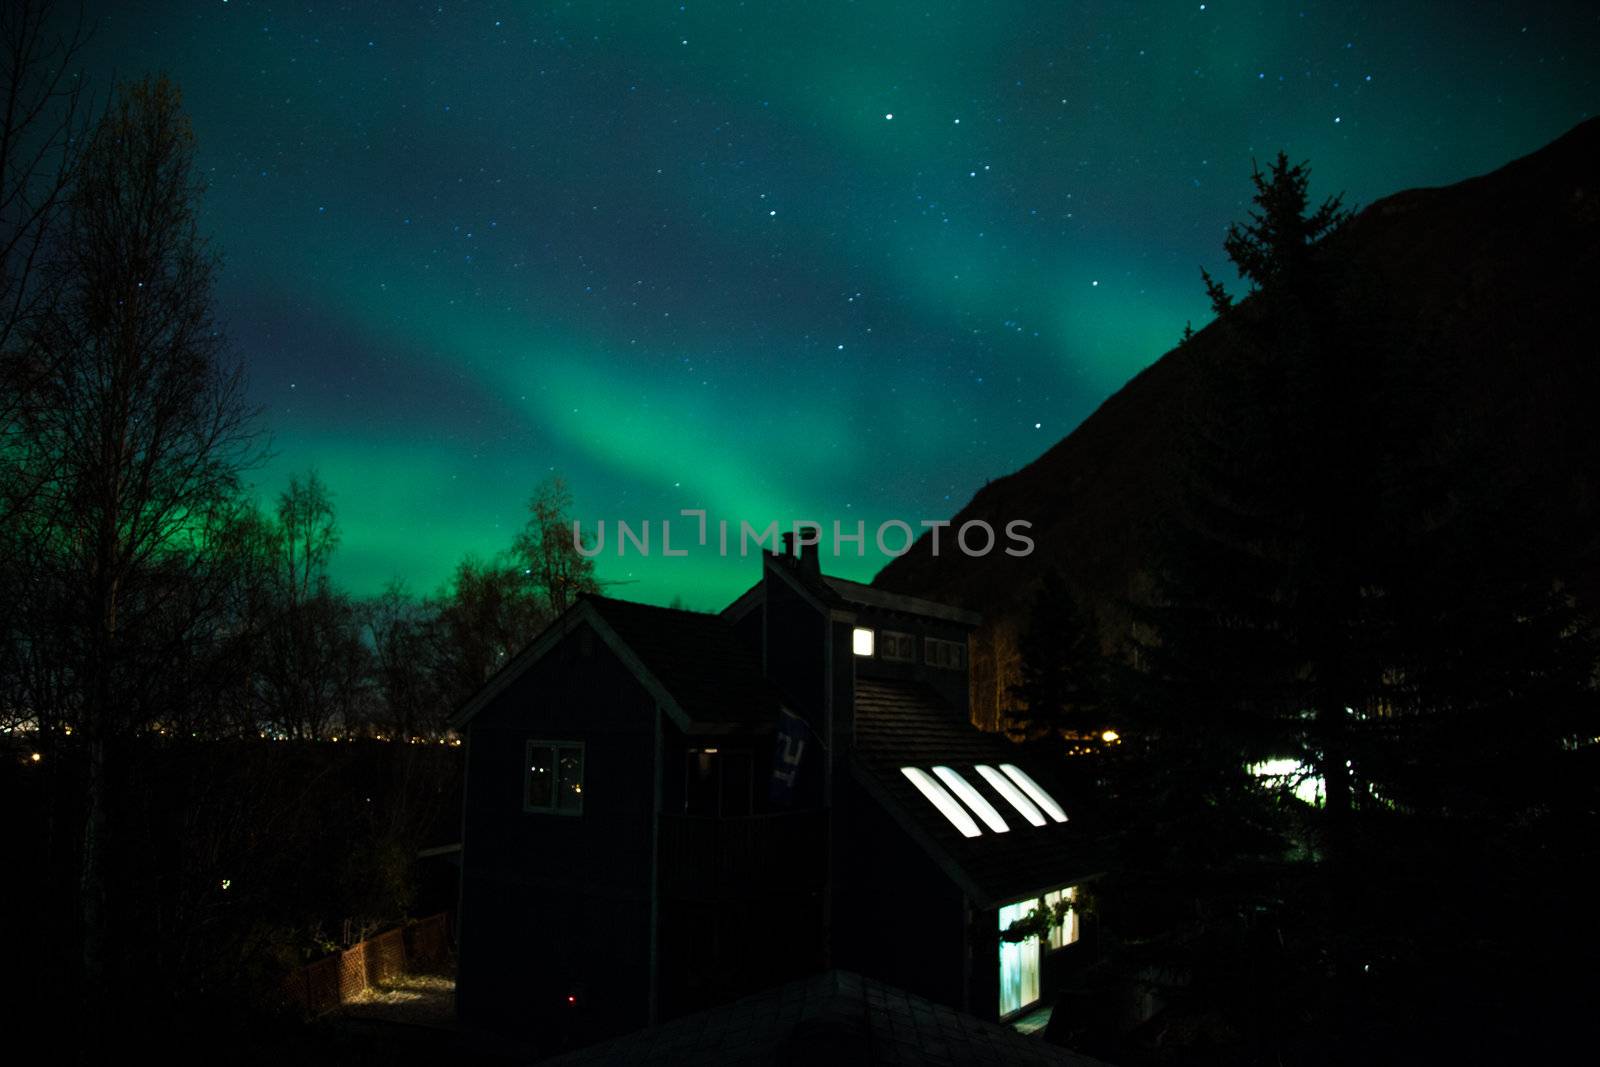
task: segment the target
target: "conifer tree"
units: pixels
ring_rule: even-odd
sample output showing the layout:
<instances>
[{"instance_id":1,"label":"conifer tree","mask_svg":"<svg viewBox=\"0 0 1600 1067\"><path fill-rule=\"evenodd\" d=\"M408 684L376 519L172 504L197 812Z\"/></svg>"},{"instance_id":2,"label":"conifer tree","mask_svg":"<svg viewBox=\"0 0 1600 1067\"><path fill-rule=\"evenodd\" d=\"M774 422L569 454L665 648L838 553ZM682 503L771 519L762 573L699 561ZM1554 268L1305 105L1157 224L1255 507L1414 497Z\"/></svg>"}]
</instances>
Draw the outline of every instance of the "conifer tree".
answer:
<instances>
[{"instance_id":1,"label":"conifer tree","mask_svg":"<svg viewBox=\"0 0 1600 1067\"><path fill-rule=\"evenodd\" d=\"M1013 728L1029 736L1041 734L1057 742L1062 736L1095 733L1104 728L1103 687L1104 664L1092 613L1080 607L1058 570L1049 571L1034 596L1027 628L1018 644L1021 657L1021 680L1012 691L1024 710L1013 719Z\"/></svg>"}]
</instances>

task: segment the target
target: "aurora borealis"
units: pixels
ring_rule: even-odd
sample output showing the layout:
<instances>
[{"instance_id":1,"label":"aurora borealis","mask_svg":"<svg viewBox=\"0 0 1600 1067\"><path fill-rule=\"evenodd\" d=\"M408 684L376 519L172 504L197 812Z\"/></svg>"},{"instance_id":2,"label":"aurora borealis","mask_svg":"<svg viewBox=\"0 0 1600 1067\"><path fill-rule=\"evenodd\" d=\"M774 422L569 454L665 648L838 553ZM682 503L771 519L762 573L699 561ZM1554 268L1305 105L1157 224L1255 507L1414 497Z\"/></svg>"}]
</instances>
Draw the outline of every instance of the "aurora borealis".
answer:
<instances>
[{"instance_id":1,"label":"aurora borealis","mask_svg":"<svg viewBox=\"0 0 1600 1067\"><path fill-rule=\"evenodd\" d=\"M183 87L209 185L203 224L225 258L215 307L250 375L276 454L253 478L267 502L293 472L315 466L334 493L343 537L333 573L355 593L372 593L393 575L429 593L467 551L487 555L509 545L535 483L555 469L572 485L579 519L658 523L692 507L732 521L947 519L985 482L1031 461L1207 314L1197 267L1222 267L1221 233L1246 210L1251 162L1282 150L1311 163L1314 196L1342 191L1355 207L1402 188L1458 181L1539 147L1595 111L1600 14L1590 5L1470 8L1376 4L854 3L272 4L99 4L89 77L167 72ZM608 550L599 571L630 598L716 607L754 580L752 563L708 554L620 561ZM881 563L868 538L868 557L827 563L829 570L866 580Z\"/></svg>"}]
</instances>

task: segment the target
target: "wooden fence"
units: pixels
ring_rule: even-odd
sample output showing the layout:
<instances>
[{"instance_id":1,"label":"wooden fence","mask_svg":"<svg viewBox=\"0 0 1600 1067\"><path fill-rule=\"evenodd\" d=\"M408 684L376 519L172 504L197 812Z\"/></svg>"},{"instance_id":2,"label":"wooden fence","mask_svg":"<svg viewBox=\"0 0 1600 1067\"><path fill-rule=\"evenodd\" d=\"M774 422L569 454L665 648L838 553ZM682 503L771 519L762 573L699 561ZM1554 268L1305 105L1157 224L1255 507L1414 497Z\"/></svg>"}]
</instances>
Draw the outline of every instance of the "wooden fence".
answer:
<instances>
[{"instance_id":1,"label":"wooden fence","mask_svg":"<svg viewBox=\"0 0 1600 1067\"><path fill-rule=\"evenodd\" d=\"M448 913L440 913L403 927L392 929L297 970L285 978L284 990L287 1002L297 1006L308 1019L321 1015L352 999L367 989L413 971L435 968L446 961L449 955Z\"/></svg>"}]
</instances>

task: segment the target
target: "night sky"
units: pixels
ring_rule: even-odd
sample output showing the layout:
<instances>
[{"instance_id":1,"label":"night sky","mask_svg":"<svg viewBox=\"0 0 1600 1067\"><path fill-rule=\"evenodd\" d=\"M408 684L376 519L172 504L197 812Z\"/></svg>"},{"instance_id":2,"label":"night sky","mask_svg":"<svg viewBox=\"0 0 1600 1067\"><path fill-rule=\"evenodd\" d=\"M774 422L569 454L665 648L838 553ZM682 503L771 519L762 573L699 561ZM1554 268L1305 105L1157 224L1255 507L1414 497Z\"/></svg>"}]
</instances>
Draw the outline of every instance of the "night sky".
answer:
<instances>
[{"instance_id":1,"label":"night sky","mask_svg":"<svg viewBox=\"0 0 1600 1067\"><path fill-rule=\"evenodd\" d=\"M416 593L434 592L465 552L487 556L509 545L535 483L554 469L567 477L584 523L653 520L656 559L615 559L613 530L600 569L619 596L716 608L757 578L753 561L659 557L659 521L698 506L728 521L866 520L869 556L826 562L828 570L866 580L884 561L869 544L877 522L950 518L981 485L1032 460L1208 314L1197 267L1222 272L1221 234L1247 208L1251 162L1283 150L1312 164L1314 196L1343 191L1356 207L1404 187L1452 183L1537 148L1596 111L1600 7L1365 3L863 3L273 4L216 2L104 4L87 71L94 84L165 70L183 87L209 189L202 224L225 258L215 308L248 370L277 454L251 477L268 507L290 473L315 466L334 493L343 539L332 573L350 591L369 594L397 575Z\"/></svg>"}]
</instances>

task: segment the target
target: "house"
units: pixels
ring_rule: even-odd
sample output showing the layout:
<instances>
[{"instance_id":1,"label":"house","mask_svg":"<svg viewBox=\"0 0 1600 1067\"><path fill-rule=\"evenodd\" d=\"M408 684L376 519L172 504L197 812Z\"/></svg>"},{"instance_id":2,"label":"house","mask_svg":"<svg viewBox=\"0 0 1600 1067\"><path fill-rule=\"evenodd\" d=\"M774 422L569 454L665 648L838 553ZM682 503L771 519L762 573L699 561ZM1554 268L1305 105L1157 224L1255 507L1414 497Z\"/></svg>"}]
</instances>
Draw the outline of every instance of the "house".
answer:
<instances>
[{"instance_id":1,"label":"house","mask_svg":"<svg viewBox=\"0 0 1600 1067\"><path fill-rule=\"evenodd\" d=\"M492 680L457 717L467 746L459 933L458 1011L465 1024L491 1029L526 1029L576 1045L638 1028L830 968L844 968L982 1018L1009 1021L1040 1005L1086 953L1084 922L1074 910L1041 938L1005 939L1001 932L1036 908L1071 900L1091 873L1053 774L1005 739L973 728L968 715L967 640L979 618L969 612L822 574L815 551L790 552L763 554L761 580L718 615L685 612L597 596L583 597Z\"/></svg>"}]
</instances>

